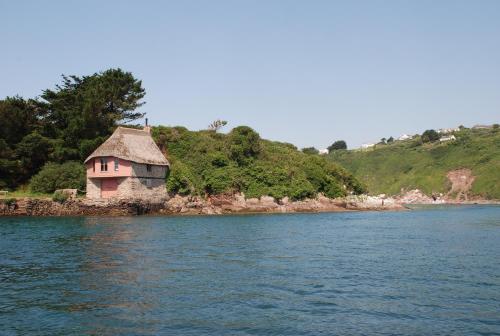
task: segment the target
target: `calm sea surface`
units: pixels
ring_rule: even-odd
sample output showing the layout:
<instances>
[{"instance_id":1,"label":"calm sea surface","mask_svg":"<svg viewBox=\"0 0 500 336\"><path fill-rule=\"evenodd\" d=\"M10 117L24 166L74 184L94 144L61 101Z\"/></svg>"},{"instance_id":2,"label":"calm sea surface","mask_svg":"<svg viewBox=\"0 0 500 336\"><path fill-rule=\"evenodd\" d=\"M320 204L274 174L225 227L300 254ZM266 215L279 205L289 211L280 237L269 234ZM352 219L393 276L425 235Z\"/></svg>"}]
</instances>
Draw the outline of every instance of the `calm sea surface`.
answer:
<instances>
[{"instance_id":1,"label":"calm sea surface","mask_svg":"<svg viewBox=\"0 0 500 336\"><path fill-rule=\"evenodd\" d=\"M70 218L0 218L0 335L361 335L500 335L500 207L486 206L423 209L407 212L384 212L196 217Z\"/></svg>"}]
</instances>

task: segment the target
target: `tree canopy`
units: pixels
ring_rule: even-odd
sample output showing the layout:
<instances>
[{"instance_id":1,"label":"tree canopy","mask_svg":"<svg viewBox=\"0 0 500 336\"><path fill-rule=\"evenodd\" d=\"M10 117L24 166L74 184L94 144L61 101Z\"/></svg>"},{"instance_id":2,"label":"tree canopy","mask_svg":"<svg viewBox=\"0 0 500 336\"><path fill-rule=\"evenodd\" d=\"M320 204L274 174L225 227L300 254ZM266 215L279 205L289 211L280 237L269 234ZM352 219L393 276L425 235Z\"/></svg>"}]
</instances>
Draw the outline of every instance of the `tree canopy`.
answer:
<instances>
[{"instance_id":1,"label":"tree canopy","mask_svg":"<svg viewBox=\"0 0 500 336\"><path fill-rule=\"evenodd\" d=\"M311 155L319 154L319 150L314 147L307 147L302 149L302 152L306 154Z\"/></svg>"},{"instance_id":2,"label":"tree canopy","mask_svg":"<svg viewBox=\"0 0 500 336\"><path fill-rule=\"evenodd\" d=\"M343 140L340 140L336 141L331 145L328 147L328 151L331 152L335 150L346 149L347 149L347 145L345 141Z\"/></svg>"},{"instance_id":3,"label":"tree canopy","mask_svg":"<svg viewBox=\"0 0 500 336\"><path fill-rule=\"evenodd\" d=\"M227 146L229 150L230 157L241 165L243 165L251 159L256 157L260 153L261 149L260 139L260 135L251 128L247 126L238 126L233 129L229 134L227 141Z\"/></svg>"},{"instance_id":4,"label":"tree canopy","mask_svg":"<svg viewBox=\"0 0 500 336\"><path fill-rule=\"evenodd\" d=\"M431 129L423 132L421 138L423 143L429 142L433 142L439 140L440 136L439 135L435 130Z\"/></svg>"},{"instance_id":5,"label":"tree canopy","mask_svg":"<svg viewBox=\"0 0 500 336\"><path fill-rule=\"evenodd\" d=\"M35 99L25 99L19 96L7 97L0 101L0 188L13 188L24 183L48 162L63 162L69 160L82 161L109 136L117 125L131 122L143 117L144 113L137 112L136 109L143 105L142 98L146 95L141 82L130 73L119 69L111 69L88 76L62 76L62 81L53 89L43 90L41 96Z\"/></svg>"},{"instance_id":6,"label":"tree canopy","mask_svg":"<svg viewBox=\"0 0 500 336\"><path fill-rule=\"evenodd\" d=\"M359 194L366 190L348 171L318 155L306 155L291 144L262 140L256 131L246 126L236 127L226 135L209 131L190 131L183 127L171 127L159 126L152 129L153 138L168 153L171 164L171 171L166 183L167 190L171 193L187 195L205 195L228 194L241 191L249 198L267 195L280 199L287 197L294 200L312 197L320 193L330 197L337 197L352 193Z\"/></svg>"}]
</instances>

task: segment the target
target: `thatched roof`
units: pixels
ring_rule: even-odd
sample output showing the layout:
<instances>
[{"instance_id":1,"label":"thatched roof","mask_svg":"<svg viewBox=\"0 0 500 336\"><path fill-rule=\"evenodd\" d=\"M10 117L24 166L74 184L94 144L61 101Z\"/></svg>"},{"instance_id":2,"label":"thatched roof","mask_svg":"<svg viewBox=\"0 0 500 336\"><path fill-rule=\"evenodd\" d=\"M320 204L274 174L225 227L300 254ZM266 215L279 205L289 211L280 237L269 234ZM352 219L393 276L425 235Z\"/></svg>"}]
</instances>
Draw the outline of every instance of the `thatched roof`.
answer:
<instances>
[{"instance_id":1,"label":"thatched roof","mask_svg":"<svg viewBox=\"0 0 500 336\"><path fill-rule=\"evenodd\" d=\"M149 133L149 132L142 130L123 127L118 127L112 135L85 160L86 163L93 158L98 157L111 156L139 163L168 166L169 162L161 152Z\"/></svg>"}]
</instances>

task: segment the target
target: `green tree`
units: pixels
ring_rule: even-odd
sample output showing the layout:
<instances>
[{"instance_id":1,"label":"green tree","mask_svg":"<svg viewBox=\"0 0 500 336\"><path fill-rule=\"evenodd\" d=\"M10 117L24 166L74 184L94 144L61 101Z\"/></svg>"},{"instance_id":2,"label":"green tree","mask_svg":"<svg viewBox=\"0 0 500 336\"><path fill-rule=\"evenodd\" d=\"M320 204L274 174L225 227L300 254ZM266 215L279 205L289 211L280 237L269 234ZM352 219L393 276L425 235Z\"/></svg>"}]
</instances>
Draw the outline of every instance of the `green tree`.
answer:
<instances>
[{"instance_id":1,"label":"green tree","mask_svg":"<svg viewBox=\"0 0 500 336\"><path fill-rule=\"evenodd\" d=\"M328 147L328 151L331 152L335 150L347 149L347 145L345 141L343 140L339 140L337 141L336 141L331 145Z\"/></svg>"},{"instance_id":2,"label":"green tree","mask_svg":"<svg viewBox=\"0 0 500 336\"><path fill-rule=\"evenodd\" d=\"M175 194L185 195L194 194L195 192L194 178L192 173L189 167L181 162L182 161L177 160L171 164L170 172L167 178L166 187L168 192Z\"/></svg>"},{"instance_id":3,"label":"green tree","mask_svg":"<svg viewBox=\"0 0 500 336\"><path fill-rule=\"evenodd\" d=\"M8 97L3 100L0 100L0 135L10 147L14 147L18 143L27 135L36 130L40 131L43 124L44 116L37 107L37 102L33 100L26 100L18 96L13 97Z\"/></svg>"},{"instance_id":4,"label":"green tree","mask_svg":"<svg viewBox=\"0 0 500 336\"><path fill-rule=\"evenodd\" d=\"M39 169L47 162L51 148L51 143L49 139L41 135L36 131L25 136L16 146L15 152L17 157L20 159L22 165L23 175L23 180L28 178L38 172Z\"/></svg>"},{"instance_id":5,"label":"green tree","mask_svg":"<svg viewBox=\"0 0 500 336\"><path fill-rule=\"evenodd\" d=\"M247 164L249 159L255 158L261 152L260 137L258 133L251 128L247 126L240 126L235 128L229 133L227 141L227 146L230 158L240 165Z\"/></svg>"},{"instance_id":6,"label":"green tree","mask_svg":"<svg viewBox=\"0 0 500 336\"><path fill-rule=\"evenodd\" d=\"M79 147L79 155L81 159L85 159L105 141L105 137L97 137L93 139L84 139L80 142Z\"/></svg>"},{"instance_id":7,"label":"green tree","mask_svg":"<svg viewBox=\"0 0 500 336\"><path fill-rule=\"evenodd\" d=\"M213 122L208 126L208 130L216 132L220 130L222 128L227 125L227 121L218 119Z\"/></svg>"},{"instance_id":8,"label":"green tree","mask_svg":"<svg viewBox=\"0 0 500 336\"><path fill-rule=\"evenodd\" d=\"M421 136L422 142L426 143L429 142L433 142L439 140L440 136L439 135L435 130L431 129L423 132L423 133Z\"/></svg>"},{"instance_id":9,"label":"green tree","mask_svg":"<svg viewBox=\"0 0 500 336\"><path fill-rule=\"evenodd\" d=\"M19 161L15 159L14 152L10 148L4 139L0 139L0 189L11 188L15 186L19 178L19 172L20 170Z\"/></svg>"},{"instance_id":10,"label":"green tree","mask_svg":"<svg viewBox=\"0 0 500 336\"><path fill-rule=\"evenodd\" d=\"M233 186L233 179L230 173L227 168L217 168L215 169L207 170L204 175L204 191L209 194L219 194L230 191Z\"/></svg>"},{"instance_id":11,"label":"green tree","mask_svg":"<svg viewBox=\"0 0 500 336\"><path fill-rule=\"evenodd\" d=\"M387 143L393 143L394 142L394 138L391 136L387 139Z\"/></svg>"},{"instance_id":12,"label":"green tree","mask_svg":"<svg viewBox=\"0 0 500 336\"><path fill-rule=\"evenodd\" d=\"M302 152L306 154L311 155L319 154L319 150L314 147L307 147L302 149Z\"/></svg>"},{"instance_id":13,"label":"green tree","mask_svg":"<svg viewBox=\"0 0 500 336\"><path fill-rule=\"evenodd\" d=\"M46 193L52 193L58 189L73 189L84 190L86 182L85 179L85 170L84 165L78 162L70 161L62 164L52 163L47 163L31 180L30 187L33 192Z\"/></svg>"},{"instance_id":14,"label":"green tree","mask_svg":"<svg viewBox=\"0 0 500 336\"><path fill-rule=\"evenodd\" d=\"M55 90L46 89L41 96L42 100L38 105L40 109L47 111L47 131L55 138L63 139L66 147L78 149L81 140L109 136L117 124L130 122L142 118L145 114L134 111L145 103L140 101L145 95L145 91L142 87L142 83L131 74L120 69L110 69L103 72L87 76L64 76L61 84L56 86ZM76 153L80 153L79 149Z\"/></svg>"}]
</instances>

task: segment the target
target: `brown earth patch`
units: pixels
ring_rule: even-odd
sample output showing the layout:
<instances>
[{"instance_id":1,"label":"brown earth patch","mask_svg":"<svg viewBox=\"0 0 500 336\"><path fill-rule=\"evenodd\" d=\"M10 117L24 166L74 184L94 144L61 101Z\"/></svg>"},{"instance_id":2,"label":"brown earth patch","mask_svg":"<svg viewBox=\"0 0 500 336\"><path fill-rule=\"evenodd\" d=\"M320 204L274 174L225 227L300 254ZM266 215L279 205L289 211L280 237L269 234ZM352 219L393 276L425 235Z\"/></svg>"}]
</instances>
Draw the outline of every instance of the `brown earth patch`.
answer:
<instances>
[{"instance_id":1,"label":"brown earth patch","mask_svg":"<svg viewBox=\"0 0 500 336\"><path fill-rule=\"evenodd\" d=\"M451 190L447 193L447 197L451 198L455 198L456 201L468 200L470 190L475 179L470 169L456 169L458 170L448 171L447 176L451 184Z\"/></svg>"}]
</instances>

